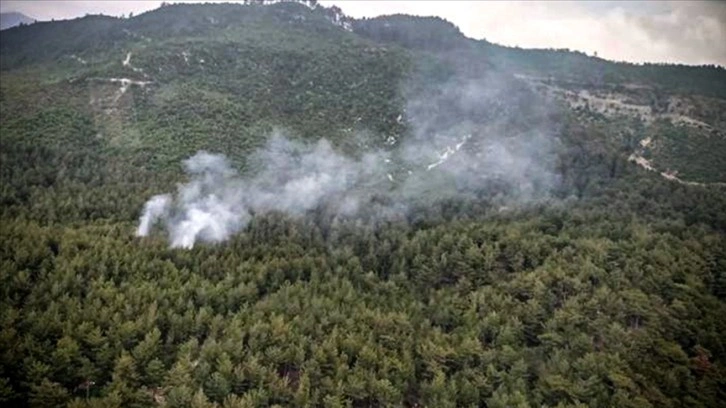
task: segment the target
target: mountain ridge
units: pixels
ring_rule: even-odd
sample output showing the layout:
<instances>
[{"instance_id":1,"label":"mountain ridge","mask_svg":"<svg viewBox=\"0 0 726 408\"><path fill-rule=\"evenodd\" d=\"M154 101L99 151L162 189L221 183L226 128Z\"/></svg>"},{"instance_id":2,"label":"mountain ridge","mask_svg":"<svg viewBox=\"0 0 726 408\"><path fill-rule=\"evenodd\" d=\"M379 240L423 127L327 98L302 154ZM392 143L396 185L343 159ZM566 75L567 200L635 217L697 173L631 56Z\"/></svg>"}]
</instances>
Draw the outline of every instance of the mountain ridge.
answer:
<instances>
[{"instance_id":1,"label":"mountain ridge","mask_svg":"<svg viewBox=\"0 0 726 408\"><path fill-rule=\"evenodd\" d=\"M36 22L36 19L27 16L21 13L17 12L9 12L5 13L0 13L0 30L5 30L16 26L25 25L31 24Z\"/></svg>"},{"instance_id":2,"label":"mountain ridge","mask_svg":"<svg viewBox=\"0 0 726 408\"><path fill-rule=\"evenodd\" d=\"M128 89L155 89L180 75L203 75L203 69L217 71L230 61L229 56L246 48L251 53L257 52L242 44L254 45L263 35L270 39L281 37L273 30L299 30L299 37L289 36L290 44L310 48L307 38L324 44L333 40L355 46L359 53L380 60L395 59L399 67L392 78L402 78L405 61L431 59L431 68L442 67L434 81L440 81L454 74L448 67L455 67L461 74L475 77L480 72L495 72L508 78L508 83L519 82L548 97L554 96L589 121L602 114L613 120L628 120L628 111L648 112L640 120L658 116L685 127L706 151L718 151L709 147L716 139L706 137L711 133L723 134L723 121L714 110L706 111L692 106L704 106L699 95L722 99L726 89L726 70L719 67L695 67L679 65L641 65L616 63L561 50L520 50L467 38L451 23L439 18L426 18L398 15L358 20L347 18L338 10L284 2L268 5L170 5L126 19L104 16L89 16L67 21L40 23L7 31L0 40L0 51L3 55L0 67L4 72L20 72L26 67L50 67L49 61L59 62L47 76L65 78L71 81L117 82L121 85L116 95L106 99L119 101ZM685 181L723 181L723 176L705 177L703 171L714 165L710 159L700 170L689 172L682 160L671 152L676 144L655 142L656 152L663 157L654 164L663 173L701 174ZM204 49L190 64L189 53L178 39L186 37L198 42L209 41L209 47L217 56ZM369 119L379 123L370 128L379 132L390 126L395 126L402 107L398 107L384 116ZM623 100L639 100L634 106L601 98L608 107L592 106L593 96L589 95L614 95ZM393 92L386 97L388 105L395 100L400 85L390 82ZM292 58L296 51L280 42L278 46ZM685 109L668 100L692 100ZM122 64L131 53L138 67ZM291 105L282 109L293 112L300 109ZM573 105L572 95L579 95L580 101ZM419 37L420 32L433 33L431 37ZM172 48L177 48L176 56L167 55ZM360 98L347 98L347 105ZM167 56L160 60L151 53ZM280 89L281 93L289 93L291 89Z\"/></svg>"}]
</instances>

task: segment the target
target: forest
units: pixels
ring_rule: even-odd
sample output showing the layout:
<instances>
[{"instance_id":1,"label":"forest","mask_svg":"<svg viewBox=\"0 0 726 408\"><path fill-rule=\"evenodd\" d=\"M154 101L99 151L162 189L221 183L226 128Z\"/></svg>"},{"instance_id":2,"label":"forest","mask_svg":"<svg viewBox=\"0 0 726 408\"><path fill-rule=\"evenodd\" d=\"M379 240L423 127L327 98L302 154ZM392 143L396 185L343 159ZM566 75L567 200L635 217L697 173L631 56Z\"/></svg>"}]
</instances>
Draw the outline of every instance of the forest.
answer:
<instances>
[{"instance_id":1,"label":"forest","mask_svg":"<svg viewBox=\"0 0 726 408\"><path fill-rule=\"evenodd\" d=\"M569 51L512 49L464 37L454 25L440 19L400 16L355 20L310 1L242 4L169 5L128 19L94 15L67 21L41 22L1 31L0 46L0 405L11 407L610 407L720 407L726 400L726 122L723 116L725 68L615 63ZM360 200L356 213L341 213L336 197L326 195L303 208L243 203L250 219L219 243L198 239L191 248L171 247L170 238L195 179L184 166L199 150L224 155L235 174L224 181L277 192L263 176L283 169L261 161L278 132L302 149L281 158L305 162L307 148L324 139L337 161L365 174L335 193ZM161 194L173 195L175 215L155 224L147 236L136 236L146 202ZM606 95L637 111L596 109L597 95ZM588 104L576 105L565 97L574 91L588 96ZM307 166L286 168L285 177L307 176Z\"/></svg>"}]
</instances>

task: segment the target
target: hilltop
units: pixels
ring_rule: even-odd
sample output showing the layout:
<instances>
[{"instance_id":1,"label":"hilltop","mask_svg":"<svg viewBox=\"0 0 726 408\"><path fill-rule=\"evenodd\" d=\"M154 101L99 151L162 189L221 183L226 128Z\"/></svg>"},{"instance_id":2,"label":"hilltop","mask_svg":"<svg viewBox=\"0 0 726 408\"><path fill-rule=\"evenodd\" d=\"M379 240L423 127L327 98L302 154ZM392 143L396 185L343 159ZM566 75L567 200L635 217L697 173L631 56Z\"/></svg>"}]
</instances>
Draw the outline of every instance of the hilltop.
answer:
<instances>
[{"instance_id":1,"label":"hilltop","mask_svg":"<svg viewBox=\"0 0 726 408\"><path fill-rule=\"evenodd\" d=\"M7 13L0 13L0 30L4 30L13 27L25 24L30 24L35 22L36 20L21 13L15 12L9 12Z\"/></svg>"}]
</instances>

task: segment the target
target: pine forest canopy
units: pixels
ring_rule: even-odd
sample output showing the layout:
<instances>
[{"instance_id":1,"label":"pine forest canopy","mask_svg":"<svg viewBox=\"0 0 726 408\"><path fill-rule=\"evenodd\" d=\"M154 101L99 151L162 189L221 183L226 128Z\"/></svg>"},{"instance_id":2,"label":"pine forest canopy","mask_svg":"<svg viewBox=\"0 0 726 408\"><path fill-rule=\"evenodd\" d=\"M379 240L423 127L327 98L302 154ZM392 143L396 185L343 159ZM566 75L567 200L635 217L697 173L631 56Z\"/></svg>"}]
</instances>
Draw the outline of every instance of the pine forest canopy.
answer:
<instances>
[{"instance_id":1,"label":"pine forest canopy","mask_svg":"<svg viewBox=\"0 0 726 408\"><path fill-rule=\"evenodd\" d=\"M0 46L0 405L26 407L242 407L275 406L365 407L372 406L441 407L720 407L726 400L726 93L724 67L618 63L566 50L526 50L465 38L455 25L441 19L398 15L356 20L313 2L249 2L245 4L170 4L127 19L96 15L66 21L38 22L2 30Z\"/></svg>"}]
</instances>

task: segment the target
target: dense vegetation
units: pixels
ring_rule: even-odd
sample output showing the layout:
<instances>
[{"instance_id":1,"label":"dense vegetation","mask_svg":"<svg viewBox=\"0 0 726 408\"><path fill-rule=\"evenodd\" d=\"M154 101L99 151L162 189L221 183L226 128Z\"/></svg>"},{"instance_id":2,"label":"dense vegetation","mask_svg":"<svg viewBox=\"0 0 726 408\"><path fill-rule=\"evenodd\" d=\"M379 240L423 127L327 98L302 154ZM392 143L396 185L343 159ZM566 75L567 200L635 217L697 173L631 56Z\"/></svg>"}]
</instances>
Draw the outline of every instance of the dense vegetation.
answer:
<instances>
[{"instance_id":1,"label":"dense vegetation","mask_svg":"<svg viewBox=\"0 0 726 408\"><path fill-rule=\"evenodd\" d=\"M356 21L354 25L356 32L365 37L386 43L394 43L417 49L444 50L455 48L471 49L486 56L504 69L531 75L555 78L562 81L573 81L587 83L591 86L596 86L634 83L653 86L671 91L694 93L722 98L726 97L726 68L714 65L697 67L671 64L637 64L609 61L582 53L559 49L530 50L513 47L505 47L484 41L467 40L455 25L439 18L423 18L404 15L394 15Z\"/></svg>"},{"instance_id":2,"label":"dense vegetation","mask_svg":"<svg viewBox=\"0 0 726 408\"><path fill-rule=\"evenodd\" d=\"M626 161L646 137L656 138L663 153L657 159L700 180L724 181L723 167L709 166L726 158L721 129L710 136L663 121L652 124L569 110L543 98L509 72L515 64L524 74L553 77L553 81L587 81L604 66L616 72L602 81L646 83L661 92L723 98L723 68L616 64L565 52L512 50L464 38L455 27L439 20L399 17L352 22L353 33L328 9L285 3L270 5L172 5L128 19L93 16L66 22L38 23L3 31L0 48L0 405L40 407L228 407L257 406L716 407L726 401L726 199L722 185L682 185ZM223 244L171 250L160 231L145 239L133 237L139 212L149 196L173 189L183 179L179 161L201 149L224 152L241 171L254 171L245 158L278 126L300 140L328 139L345 154L358 155L366 148L393 149L386 137L415 138L408 99L441 99L450 109L423 111L436 131L465 122L482 135L486 126L526 138L544 122L557 141L555 167L558 183L547 196L528 202L502 202L487 189L474 196L417 202L405 218L381 222L332 219L322 207L301 218L275 212L256 216L246 230ZM455 107L436 89L486 76L501 86L500 92L472 106ZM720 129L722 118L704 108L699 118ZM110 78L126 78L147 83L122 89ZM708 146L693 150L689 132L707 141ZM564 63L570 59L585 62L576 70Z\"/></svg>"}]
</instances>

